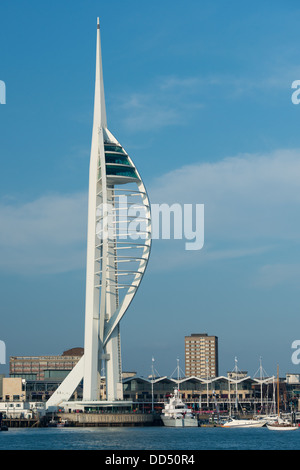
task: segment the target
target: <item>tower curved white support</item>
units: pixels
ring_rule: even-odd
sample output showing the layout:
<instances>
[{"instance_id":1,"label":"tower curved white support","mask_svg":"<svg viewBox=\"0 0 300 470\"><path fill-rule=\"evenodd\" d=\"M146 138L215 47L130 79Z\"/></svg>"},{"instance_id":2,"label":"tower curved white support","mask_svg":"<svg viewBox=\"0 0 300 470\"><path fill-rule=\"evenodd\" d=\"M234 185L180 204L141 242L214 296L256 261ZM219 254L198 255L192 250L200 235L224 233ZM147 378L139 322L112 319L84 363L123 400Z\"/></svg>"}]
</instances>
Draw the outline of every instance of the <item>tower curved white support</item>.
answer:
<instances>
[{"instance_id":1,"label":"tower curved white support","mask_svg":"<svg viewBox=\"0 0 300 470\"><path fill-rule=\"evenodd\" d=\"M104 368L106 380L106 399L111 401L123 398L120 335L120 322L137 292L148 262L151 246L151 215L149 198L142 180L132 160L122 146L107 128L102 66L100 36L100 28L98 19L97 30L96 76L95 91L94 116L89 175L88 223L87 248L85 322L84 356L49 400L48 407L64 400L68 400L83 377L83 401L95 401L100 399L100 373Z\"/></svg>"}]
</instances>

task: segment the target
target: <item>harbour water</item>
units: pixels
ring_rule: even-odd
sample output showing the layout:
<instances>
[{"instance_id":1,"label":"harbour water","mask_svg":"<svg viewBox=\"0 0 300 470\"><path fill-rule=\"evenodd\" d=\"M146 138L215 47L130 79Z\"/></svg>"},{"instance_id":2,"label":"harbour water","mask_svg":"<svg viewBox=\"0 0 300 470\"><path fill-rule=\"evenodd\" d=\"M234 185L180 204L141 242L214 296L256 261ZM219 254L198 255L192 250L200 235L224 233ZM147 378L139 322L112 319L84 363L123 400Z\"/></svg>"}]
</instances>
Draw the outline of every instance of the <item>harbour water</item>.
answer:
<instances>
[{"instance_id":1,"label":"harbour water","mask_svg":"<svg viewBox=\"0 0 300 470\"><path fill-rule=\"evenodd\" d=\"M112 450L116 451L131 450L233 450L300 450L300 430L293 432L271 431L266 428L242 429L208 428L203 427L195 428L140 427L138 428L27 428L11 428L6 432L0 432L0 450Z\"/></svg>"}]
</instances>

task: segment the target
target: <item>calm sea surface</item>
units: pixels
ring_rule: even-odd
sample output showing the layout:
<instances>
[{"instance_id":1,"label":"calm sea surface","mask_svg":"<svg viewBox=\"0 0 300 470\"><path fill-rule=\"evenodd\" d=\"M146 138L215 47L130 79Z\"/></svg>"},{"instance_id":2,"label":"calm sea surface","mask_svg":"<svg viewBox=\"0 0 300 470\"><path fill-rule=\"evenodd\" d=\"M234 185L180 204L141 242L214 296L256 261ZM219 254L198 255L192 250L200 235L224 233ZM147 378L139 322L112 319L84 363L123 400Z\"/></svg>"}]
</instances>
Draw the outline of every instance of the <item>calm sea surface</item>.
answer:
<instances>
[{"instance_id":1,"label":"calm sea surface","mask_svg":"<svg viewBox=\"0 0 300 470\"><path fill-rule=\"evenodd\" d=\"M116 450L243 450L300 450L300 428L296 431L271 431L266 428L244 429L206 428L202 427L181 429L160 427L142 427L140 428L59 428L17 429L11 428L6 432L0 432L0 450L7 450Z\"/></svg>"}]
</instances>

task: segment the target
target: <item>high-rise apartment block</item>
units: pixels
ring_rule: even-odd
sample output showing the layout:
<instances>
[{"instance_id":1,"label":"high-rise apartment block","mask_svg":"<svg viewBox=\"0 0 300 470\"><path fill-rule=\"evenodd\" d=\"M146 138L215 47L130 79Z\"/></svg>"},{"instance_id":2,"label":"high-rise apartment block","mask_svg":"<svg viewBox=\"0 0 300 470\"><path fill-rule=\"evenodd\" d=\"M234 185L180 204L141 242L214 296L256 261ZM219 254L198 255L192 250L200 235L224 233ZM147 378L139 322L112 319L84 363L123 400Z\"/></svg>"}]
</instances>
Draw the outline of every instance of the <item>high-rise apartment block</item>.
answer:
<instances>
[{"instance_id":1,"label":"high-rise apartment block","mask_svg":"<svg viewBox=\"0 0 300 470\"><path fill-rule=\"evenodd\" d=\"M205 378L218 377L218 337L214 336L209 336L205 333L200 334L193 334L185 337L185 376L193 376Z\"/></svg>"}]
</instances>

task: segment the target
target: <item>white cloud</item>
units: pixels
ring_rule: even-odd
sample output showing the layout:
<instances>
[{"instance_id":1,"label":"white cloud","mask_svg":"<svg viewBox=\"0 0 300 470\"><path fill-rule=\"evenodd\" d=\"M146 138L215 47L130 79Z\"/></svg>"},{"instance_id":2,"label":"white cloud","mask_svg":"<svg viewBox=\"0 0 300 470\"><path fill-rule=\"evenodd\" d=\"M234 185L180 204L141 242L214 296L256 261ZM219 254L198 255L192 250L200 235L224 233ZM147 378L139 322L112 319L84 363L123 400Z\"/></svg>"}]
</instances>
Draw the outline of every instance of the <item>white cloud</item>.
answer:
<instances>
[{"instance_id":1,"label":"white cloud","mask_svg":"<svg viewBox=\"0 0 300 470\"><path fill-rule=\"evenodd\" d=\"M155 82L150 83L147 88L134 91L126 97L119 97L115 105L116 118L121 117L121 121L127 130L131 132L139 132L145 130L155 130L178 124L184 125L191 122L191 113L200 109L207 105L208 101L237 100L254 95L260 99L270 97L268 93L273 93L283 92L292 94L291 85L293 81L300 78L300 70L299 66L288 63L270 64L265 70L261 70L260 75L243 74L239 75L225 74L202 74L184 76L174 75L167 75L158 77Z\"/></svg>"},{"instance_id":2,"label":"white cloud","mask_svg":"<svg viewBox=\"0 0 300 470\"><path fill-rule=\"evenodd\" d=\"M299 219L300 205L300 150L278 150L266 155L240 155L212 163L202 163L187 166L171 171L157 179L148 188L151 203L205 204L205 225L204 248L198 252L185 252L185 240L155 241L150 264L155 269L174 269L180 266L195 267L205 262L214 262L244 257L263 257L263 253L276 253L277 247L297 247L300 239L300 223ZM53 273L85 268L86 250L87 194L80 192L69 195L48 195L31 202L19 203L8 201L0 201L0 270L22 273ZM257 278L263 283L271 268L263 266ZM261 261L262 266L273 263ZM274 264L278 264L278 260L274 259Z\"/></svg>"},{"instance_id":3,"label":"white cloud","mask_svg":"<svg viewBox=\"0 0 300 470\"><path fill-rule=\"evenodd\" d=\"M191 120L191 114L204 106L197 97L199 90L199 78L195 78L161 77L157 83L151 85L147 91L136 91L130 94L126 97L118 100L116 116L122 116L122 122L126 129L132 132L137 132L145 130L155 130L170 126L179 124L183 125Z\"/></svg>"},{"instance_id":4,"label":"white cloud","mask_svg":"<svg viewBox=\"0 0 300 470\"><path fill-rule=\"evenodd\" d=\"M150 260L151 271L170 271L178 269L192 268L204 266L206 263L210 263L241 258L249 258L254 256L258 256L270 251L271 247L269 246L264 246L237 248L232 247L227 249L219 249L212 245L206 244L202 250L196 251L186 251L184 248L184 244L172 241L166 242L162 242L158 241L154 246Z\"/></svg>"},{"instance_id":5,"label":"white cloud","mask_svg":"<svg viewBox=\"0 0 300 470\"><path fill-rule=\"evenodd\" d=\"M212 163L202 163L186 166L170 172L157 179L149 189L151 203L196 203L205 205L205 221L204 248L198 252L186 252L183 244L172 242L157 242L153 251L151 262L154 270L200 267L207 263L225 262L239 258L245 258L245 268L254 260L256 266L261 266L256 273L256 279L247 279L255 286L265 287L283 283L295 274L295 267L290 265L285 256L292 253L295 264L297 261L297 252L299 252L300 222L298 215L300 211L300 149L288 150L283 149L267 154L240 155ZM276 266L272 272L273 267L271 259Z\"/></svg>"},{"instance_id":6,"label":"white cloud","mask_svg":"<svg viewBox=\"0 0 300 470\"><path fill-rule=\"evenodd\" d=\"M172 125L177 125L180 121L180 114L178 109L171 104L157 100L154 95L150 94L149 95L141 94L133 94L123 103L122 107L124 118L124 125L129 130L134 130L135 132L143 130L153 130Z\"/></svg>"},{"instance_id":7,"label":"white cloud","mask_svg":"<svg viewBox=\"0 0 300 470\"><path fill-rule=\"evenodd\" d=\"M21 274L45 272L45 273L69 271L83 267L85 250L83 252L86 232L86 221L87 201L86 194L82 193L67 195L51 195L42 197L34 201L16 204L0 202L0 269L10 272L17 272Z\"/></svg>"},{"instance_id":8,"label":"white cloud","mask_svg":"<svg viewBox=\"0 0 300 470\"><path fill-rule=\"evenodd\" d=\"M149 189L151 202L184 203L205 204L205 228L206 236L213 240L246 242L258 240L267 240L271 243L277 240L298 240L300 236L300 224L298 216L300 205L300 181L298 177L300 170L300 150L278 150L268 155L255 154L251 155L241 155L213 163L200 163L196 165L185 166L160 177Z\"/></svg>"},{"instance_id":9,"label":"white cloud","mask_svg":"<svg viewBox=\"0 0 300 470\"><path fill-rule=\"evenodd\" d=\"M274 263L261 266L258 272L257 277L255 281L255 285L260 287L267 288L271 288L276 287L283 284L294 285L298 285L298 281L300 276L300 264L284 263Z\"/></svg>"}]
</instances>

